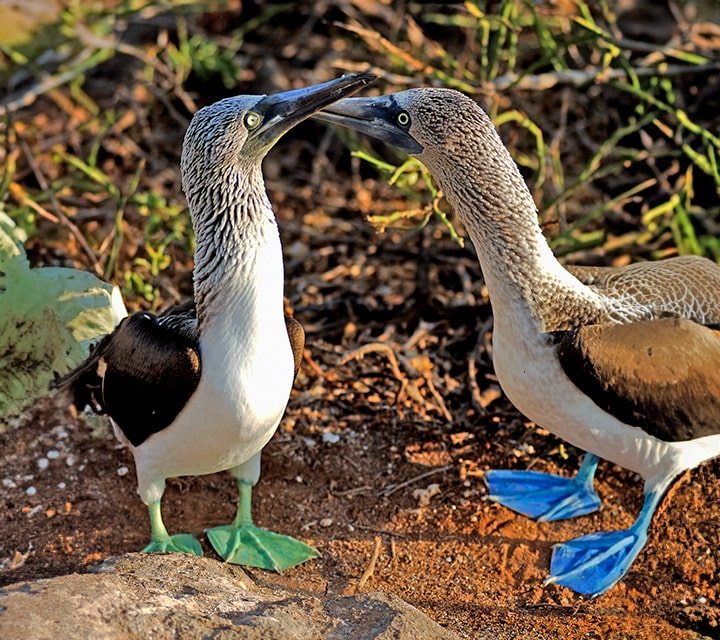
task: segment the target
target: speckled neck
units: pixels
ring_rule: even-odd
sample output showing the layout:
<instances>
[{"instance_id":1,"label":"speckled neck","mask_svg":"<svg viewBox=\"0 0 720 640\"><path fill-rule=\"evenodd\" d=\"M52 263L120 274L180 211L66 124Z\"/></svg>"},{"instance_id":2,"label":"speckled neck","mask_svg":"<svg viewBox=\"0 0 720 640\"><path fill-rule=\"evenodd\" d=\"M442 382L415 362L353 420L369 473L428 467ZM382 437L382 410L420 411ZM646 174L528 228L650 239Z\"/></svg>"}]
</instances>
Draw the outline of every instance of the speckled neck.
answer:
<instances>
[{"instance_id":1,"label":"speckled neck","mask_svg":"<svg viewBox=\"0 0 720 640\"><path fill-rule=\"evenodd\" d=\"M218 315L239 314L260 323L266 314L271 313L282 317L283 273L282 252L277 224L270 202L264 189L259 165L244 173L232 173L220 180L212 181L212 188L188 196L196 235L195 265L193 274L196 305L201 334Z\"/></svg>"},{"instance_id":2,"label":"speckled neck","mask_svg":"<svg viewBox=\"0 0 720 640\"><path fill-rule=\"evenodd\" d=\"M451 154L453 161L448 163L446 155L436 157L430 150L419 156L435 177L475 245L492 302L496 318L504 313L530 313L544 331L566 328L601 312L601 302L597 295L583 285L560 265L550 250L537 221L537 209L524 180L490 120L480 108L476 107L453 122L462 131L453 130L438 148Z\"/></svg>"}]
</instances>

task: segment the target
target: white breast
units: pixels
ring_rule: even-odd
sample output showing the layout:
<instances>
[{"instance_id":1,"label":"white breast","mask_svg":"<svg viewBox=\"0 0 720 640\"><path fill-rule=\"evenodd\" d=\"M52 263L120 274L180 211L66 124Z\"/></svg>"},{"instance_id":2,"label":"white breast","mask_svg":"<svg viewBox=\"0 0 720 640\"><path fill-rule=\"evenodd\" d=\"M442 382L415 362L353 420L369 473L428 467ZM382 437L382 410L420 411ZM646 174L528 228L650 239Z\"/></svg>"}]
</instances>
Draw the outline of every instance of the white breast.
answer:
<instances>
[{"instance_id":1,"label":"white breast","mask_svg":"<svg viewBox=\"0 0 720 640\"><path fill-rule=\"evenodd\" d=\"M570 381L555 356L554 350L526 314L496 314L493 338L493 356L495 370L504 391L512 403L530 420L577 447L638 473L647 480L657 475L673 475L713 457L720 451L720 436L710 436L692 441L671 443L662 441L646 433L639 428L626 425L602 410Z\"/></svg>"},{"instance_id":2,"label":"white breast","mask_svg":"<svg viewBox=\"0 0 720 640\"><path fill-rule=\"evenodd\" d=\"M134 451L138 473L139 493L145 502L159 499L166 477L200 475L235 468L260 451L276 430L287 404L294 376L294 360L284 320L282 290L284 277L278 236L275 230L242 267L242 277L226 272L222 295L216 297L217 303L202 330L201 341L202 375L197 389L172 426L152 436Z\"/></svg>"}]
</instances>

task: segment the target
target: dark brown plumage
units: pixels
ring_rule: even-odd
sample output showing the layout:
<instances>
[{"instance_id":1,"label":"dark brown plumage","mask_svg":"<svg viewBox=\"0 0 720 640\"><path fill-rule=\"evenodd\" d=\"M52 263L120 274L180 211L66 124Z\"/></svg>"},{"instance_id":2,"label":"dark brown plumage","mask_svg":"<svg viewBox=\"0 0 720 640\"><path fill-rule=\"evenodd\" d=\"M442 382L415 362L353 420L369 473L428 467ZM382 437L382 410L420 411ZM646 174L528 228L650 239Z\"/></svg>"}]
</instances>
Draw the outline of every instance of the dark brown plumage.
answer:
<instances>
[{"instance_id":1,"label":"dark brown plumage","mask_svg":"<svg viewBox=\"0 0 720 640\"><path fill-rule=\"evenodd\" d=\"M720 433L720 369L717 365L717 355L720 351L720 332L687 319L666 318L625 324L590 325L555 335L560 363L575 385L591 398L600 408L626 424L638 428L655 437L668 442L680 442Z\"/></svg>"},{"instance_id":2,"label":"dark brown plumage","mask_svg":"<svg viewBox=\"0 0 720 640\"><path fill-rule=\"evenodd\" d=\"M148 437L171 425L197 387L201 374L201 363L195 303L190 300L184 304L172 307L160 316L144 312L138 312L122 320L112 333L102 338L85 361L79 367L54 382L53 388L71 387L75 406L80 410L89 405L97 413L110 415L132 446L140 446ZM301 364L304 341L304 332L301 322L286 315L285 320L294 360L296 377Z\"/></svg>"}]
</instances>

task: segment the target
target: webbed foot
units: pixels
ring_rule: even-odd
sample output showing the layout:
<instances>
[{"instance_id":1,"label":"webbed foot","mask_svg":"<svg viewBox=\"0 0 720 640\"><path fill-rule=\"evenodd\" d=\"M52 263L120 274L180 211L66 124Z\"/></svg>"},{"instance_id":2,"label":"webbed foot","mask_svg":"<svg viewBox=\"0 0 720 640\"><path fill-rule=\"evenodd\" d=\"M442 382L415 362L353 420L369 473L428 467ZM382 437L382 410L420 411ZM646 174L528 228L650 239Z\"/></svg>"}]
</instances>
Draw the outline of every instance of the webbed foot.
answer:
<instances>
[{"instance_id":1,"label":"webbed foot","mask_svg":"<svg viewBox=\"0 0 720 640\"><path fill-rule=\"evenodd\" d=\"M488 498L524 515L542 521L548 521L574 517L593 512L601 506L601 502L593 487L593 478L599 459L591 454L587 454L580 469L574 478L568 478L542 472L514 470L490 470L485 473L490 492Z\"/></svg>"},{"instance_id":2,"label":"webbed foot","mask_svg":"<svg viewBox=\"0 0 720 640\"><path fill-rule=\"evenodd\" d=\"M598 532L555 545L551 562L551 573L545 582L562 585L580 593L594 597L600 595L609 589L623 577L644 546L647 540L647 531L653 515L667 488L673 480L673 476L661 477L650 482L646 489L643 506L634 524L628 529L610 532Z\"/></svg>"},{"instance_id":3,"label":"webbed foot","mask_svg":"<svg viewBox=\"0 0 720 640\"><path fill-rule=\"evenodd\" d=\"M276 533L257 527L252 524L243 524L239 526L232 524L209 529L206 533L213 547L222 558L229 563L260 568L280 572L319 556L318 551L309 545L292 537Z\"/></svg>"},{"instance_id":4,"label":"webbed foot","mask_svg":"<svg viewBox=\"0 0 720 640\"><path fill-rule=\"evenodd\" d=\"M151 543L141 551L147 553L156 553L173 552L188 553L200 556L203 556L203 550L199 541L192 534L181 534L169 535L164 525L161 514L160 500L148 505L151 529Z\"/></svg>"},{"instance_id":5,"label":"webbed foot","mask_svg":"<svg viewBox=\"0 0 720 640\"><path fill-rule=\"evenodd\" d=\"M553 583L567 587L579 593L595 597L605 592L623 577L647 541L646 530L637 531L633 528L619 531L595 533L555 545L551 562L551 574L546 580L546 584Z\"/></svg>"},{"instance_id":6,"label":"webbed foot","mask_svg":"<svg viewBox=\"0 0 720 640\"><path fill-rule=\"evenodd\" d=\"M177 534L170 536L151 540L150 544L141 551L147 553L156 553L175 552L192 554L202 556L203 552L202 546L196 537L190 534Z\"/></svg>"}]
</instances>

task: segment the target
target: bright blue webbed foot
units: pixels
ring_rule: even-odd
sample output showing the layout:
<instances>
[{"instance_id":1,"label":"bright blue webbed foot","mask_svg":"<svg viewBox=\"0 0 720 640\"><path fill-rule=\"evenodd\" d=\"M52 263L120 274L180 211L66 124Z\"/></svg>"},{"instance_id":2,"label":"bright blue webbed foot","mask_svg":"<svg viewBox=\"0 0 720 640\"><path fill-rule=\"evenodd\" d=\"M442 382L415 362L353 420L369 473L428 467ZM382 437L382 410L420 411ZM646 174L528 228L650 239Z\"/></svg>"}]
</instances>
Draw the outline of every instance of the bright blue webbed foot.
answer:
<instances>
[{"instance_id":1,"label":"bright blue webbed foot","mask_svg":"<svg viewBox=\"0 0 720 640\"><path fill-rule=\"evenodd\" d=\"M510 470L490 470L485 474L489 487L488 499L499 503L513 510L540 521L550 521L574 517L593 512L602 505L593 487L593 478L599 459L591 454L586 454L581 467L575 477L567 478L551 474L532 471Z\"/></svg>"},{"instance_id":2,"label":"bright blue webbed foot","mask_svg":"<svg viewBox=\"0 0 720 640\"><path fill-rule=\"evenodd\" d=\"M172 552L187 553L202 556L204 552L199 541L192 534L181 534L169 535L164 525L161 514L160 501L148 505L151 529L151 543L141 551L147 553L161 553Z\"/></svg>"},{"instance_id":3,"label":"bright blue webbed foot","mask_svg":"<svg viewBox=\"0 0 720 640\"><path fill-rule=\"evenodd\" d=\"M546 583L555 583L569 588L579 593L594 597L600 595L609 589L623 577L647 541L647 534L644 528L638 529L634 526L629 529L619 531L595 533L555 545L551 562L551 575L547 578Z\"/></svg>"},{"instance_id":4,"label":"bright blue webbed foot","mask_svg":"<svg viewBox=\"0 0 720 640\"><path fill-rule=\"evenodd\" d=\"M248 524L238 526L231 524L210 529L206 533L213 547L222 558L229 563L260 568L280 572L319 556L318 551L312 547L289 536L279 534Z\"/></svg>"},{"instance_id":5,"label":"bright blue webbed foot","mask_svg":"<svg viewBox=\"0 0 720 640\"><path fill-rule=\"evenodd\" d=\"M655 479L646 490L643 507L635 523L628 529L611 532L599 532L555 545L551 562L551 573L546 582L558 584L569 588L579 593L595 597L605 592L623 577L647 541L647 531L653 515L673 477Z\"/></svg>"},{"instance_id":6,"label":"bright blue webbed foot","mask_svg":"<svg viewBox=\"0 0 720 640\"><path fill-rule=\"evenodd\" d=\"M292 537L272 532L258 527L253 524L251 516L252 484L238 479L239 497L236 517L232 524L212 528L206 531L209 540L215 550L226 562L280 572L319 556L318 550Z\"/></svg>"}]
</instances>

